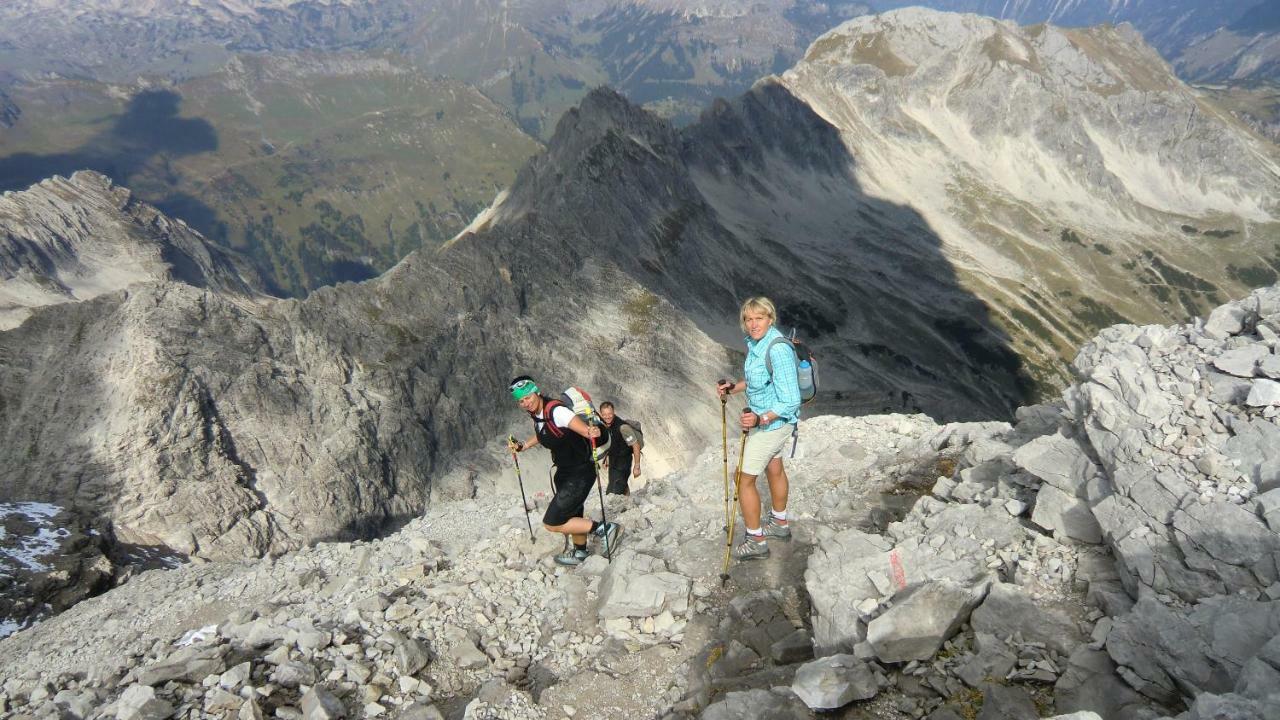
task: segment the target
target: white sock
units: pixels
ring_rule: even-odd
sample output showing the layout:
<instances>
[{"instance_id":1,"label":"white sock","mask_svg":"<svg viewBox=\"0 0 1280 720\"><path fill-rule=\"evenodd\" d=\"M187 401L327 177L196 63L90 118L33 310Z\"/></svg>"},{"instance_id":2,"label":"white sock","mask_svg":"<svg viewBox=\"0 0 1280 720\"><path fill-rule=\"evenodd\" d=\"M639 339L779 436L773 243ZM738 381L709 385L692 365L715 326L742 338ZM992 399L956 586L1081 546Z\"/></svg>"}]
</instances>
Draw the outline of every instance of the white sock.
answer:
<instances>
[{"instance_id":1,"label":"white sock","mask_svg":"<svg viewBox=\"0 0 1280 720\"><path fill-rule=\"evenodd\" d=\"M771 515L776 519L782 521L787 521L787 513L785 509L781 511L771 509Z\"/></svg>"},{"instance_id":2,"label":"white sock","mask_svg":"<svg viewBox=\"0 0 1280 720\"><path fill-rule=\"evenodd\" d=\"M746 534L758 538L763 538L763 530L760 528L753 529L749 528L745 528Z\"/></svg>"}]
</instances>

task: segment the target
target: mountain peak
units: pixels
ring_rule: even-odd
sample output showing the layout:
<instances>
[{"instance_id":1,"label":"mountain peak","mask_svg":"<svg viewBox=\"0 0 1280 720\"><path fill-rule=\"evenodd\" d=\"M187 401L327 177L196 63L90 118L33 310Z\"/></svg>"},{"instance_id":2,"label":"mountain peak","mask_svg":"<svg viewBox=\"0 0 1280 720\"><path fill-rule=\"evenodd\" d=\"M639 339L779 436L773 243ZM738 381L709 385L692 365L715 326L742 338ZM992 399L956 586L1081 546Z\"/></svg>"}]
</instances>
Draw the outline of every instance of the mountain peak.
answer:
<instances>
[{"instance_id":1,"label":"mountain peak","mask_svg":"<svg viewBox=\"0 0 1280 720\"><path fill-rule=\"evenodd\" d=\"M951 13L920 7L911 7L849 20L813 41L803 62L810 64L872 66L890 78L920 73L955 74L1021 68L1020 74L1031 73L1094 92L1113 94L1130 89L1141 91L1167 91L1181 86L1165 61L1128 25L1068 29L1046 24L1027 26L974 14Z\"/></svg>"}]
</instances>

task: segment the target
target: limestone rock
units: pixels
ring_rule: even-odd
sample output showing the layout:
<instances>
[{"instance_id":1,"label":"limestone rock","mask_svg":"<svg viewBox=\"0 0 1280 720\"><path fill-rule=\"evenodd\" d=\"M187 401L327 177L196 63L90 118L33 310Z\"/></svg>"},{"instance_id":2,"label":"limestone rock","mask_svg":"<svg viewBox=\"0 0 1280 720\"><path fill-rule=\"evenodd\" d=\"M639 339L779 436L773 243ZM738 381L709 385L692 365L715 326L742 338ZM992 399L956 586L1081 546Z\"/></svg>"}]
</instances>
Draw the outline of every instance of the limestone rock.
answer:
<instances>
[{"instance_id":1,"label":"limestone rock","mask_svg":"<svg viewBox=\"0 0 1280 720\"><path fill-rule=\"evenodd\" d=\"M701 716L702 720L808 720L811 716L805 705L792 694L760 689L727 693L723 698L707 707Z\"/></svg>"},{"instance_id":2,"label":"limestone rock","mask_svg":"<svg viewBox=\"0 0 1280 720\"><path fill-rule=\"evenodd\" d=\"M798 671L790 689L812 710L829 710L839 708L853 701L870 699L879 692L879 682L868 664L850 655L833 655L804 664Z\"/></svg>"},{"instance_id":3,"label":"limestone rock","mask_svg":"<svg viewBox=\"0 0 1280 720\"><path fill-rule=\"evenodd\" d=\"M1058 433L1054 433L1033 440L1017 449L1012 456L1015 463L1021 468L1068 495L1083 499L1087 497L1085 490L1087 483L1097 471L1096 465L1088 457L1077 442Z\"/></svg>"},{"instance_id":4,"label":"limestone rock","mask_svg":"<svg viewBox=\"0 0 1280 720\"><path fill-rule=\"evenodd\" d=\"M1259 379L1253 381L1250 391L1244 403L1252 407L1266 407L1280 405L1280 382L1273 380Z\"/></svg>"},{"instance_id":5,"label":"limestone rock","mask_svg":"<svg viewBox=\"0 0 1280 720\"><path fill-rule=\"evenodd\" d=\"M315 685L302 696L301 703L304 720L336 720L346 717L347 713L343 704L335 695L322 685Z\"/></svg>"},{"instance_id":6,"label":"limestone rock","mask_svg":"<svg viewBox=\"0 0 1280 720\"><path fill-rule=\"evenodd\" d=\"M1037 496L1031 519L1034 523L1047 530L1052 531L1057 538L1068 538L1082 542L1096 544L1102 541L1101 529L1088 503L1078 497L1070 495L1053 485L1048 485L1041 488Z\"/></svg>"},{"instance_id":7,"label":"limestone rock","mask_svg":"<svg viewBox=\"0 0 1280 720\"><path fill-rule=\"evenodd\" d=\"M162 684L171 680L182 680L188 682L196 682L211 674L220 674L226 669L223 659L226 648L217 646L204 646L194 645L179 650L164 660L147 667L138 674L138 680L140 684L153 686Z\"/></svg>"},{"instance_id":8,"label":"limestone rock","mask_svg":"<svg viewBox=\"0 0 1280 720\"><path fill-rule=\"evenodd\" d=\"M1262 493L1280 486L1280 425L1260 419L1248 421L1234 425L1234 435L1224 443L1224 454L1240 463L1239 471L1247 475Z\"/></svg>"},{"instance_id":9,"label":"limestone rock","mask_svg":"<svg viewBox=\"0 0 1280 720\"><path fill-rule=\"evenodd\" d=\"M1247 313L1239 304L1230 303L1214 309L1207 317L1204 328L1211 337L1222 338L1240 333L1244 327L1244 323Z\"/></svg>"},{"instance_id":10,"label":"limestone rock","mask_svg":"<svg viewBox=\"0 0 1280 720\"><path fill-rule=\"evenodd\" d=\"M1137 709L1146 707L1146 701L1120 677L1115 664L1107 653L1081 646L1070 655L1066 668L1054 687L1055 708L1060 711L1071 712L1092 712L1104 718L1134 718Z\"/></svg>"},{"instance_id":11,"label":"limestone rock","mask_svg":"<svg viewBox=\"0 0 1280 720\"><path fill-rule=\"evenodd\" d=\"M157 697L154 688L145 685L135 684L127 688L117 702L117 708L116 717L120 720L163 720L171 716L174 711L174 707L166 701Z\"/></svg>"},{"instance_id":12,"label":"limestone rock","mask_svg":"<svg viewBox=\"0 0 1280 720\"><path fill-rule=\"evenodd\" d=\"M1213 365L1222 371L1237 377L1250 378L1255 376L1258 362L1271 353L1266 346L1259 344L1252 344L1245 347L1228 351L1213 360Z\"/></svg>"},{"instance_id":13,"label":"limestone rock","mask_svg":"<svg viewBox=\"0 0 1280 720\"><path fill-rule=\"evenodd\" d=\"M989 584L984 581L969 586L945 579L921 583L895 596L894 605L887 611L869 623L867 629L867 640L874 649L878 658L885 662L902 662L930 659L947 639L968 619L970 611L982 600Z\"/></svg>"},{"instance_id":14,"label":"limestone rock","mask_svg":"<svg viewBox=\"0 0 1280 720\"><path fill-rule=\"evenodd\" d=\"M988 683L983 689L983 702L982 709L977 716L977 720L1039 720L1039 713L1030 695L1024 690L1018 687Z\"/></svg>"},{"instance_id":15,"label":"limestone rock","mask_svg":"<svg viewBox=\"0 0 1280 720\"><path fill-rule=\"evenodd\" d=\"M970 623L975 631L987 633L1000 638L1009 638L1016 634L1027 641L1042 642L1060 654L1069 655L1083 640L1076 624L1060 609L1036 602L1024 591L1016 585L996 582L992 583L984 600L972 613Z\"/></svg>"},{"instance_id":16,"label":"limestone rock","mask_svg":"<svg viewBox=\"0 0 1280 720\"><path fill-rule=\"evenodd\" d=\"M622 552L602 575L599 592L601 599L599 615L602 619L629 617L652 617L666 610L680 614L687 611L691 582L689 578L667 571L665 563L659 558L635 552Z\"/></svg>"}]
</instances>

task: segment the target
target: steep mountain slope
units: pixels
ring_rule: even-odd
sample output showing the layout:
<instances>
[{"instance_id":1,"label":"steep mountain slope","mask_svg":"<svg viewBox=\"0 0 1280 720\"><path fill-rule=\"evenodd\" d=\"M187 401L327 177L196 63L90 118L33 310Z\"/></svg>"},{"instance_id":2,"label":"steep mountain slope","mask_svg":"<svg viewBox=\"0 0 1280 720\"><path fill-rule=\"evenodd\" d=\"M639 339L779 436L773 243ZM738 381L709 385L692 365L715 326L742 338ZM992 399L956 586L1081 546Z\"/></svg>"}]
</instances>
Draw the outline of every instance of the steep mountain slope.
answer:
<instances>
[{"instance_id":1,"label":"steep mountain slope","mask_svg":"<svg viewBox=\"0 0 1280 720\"><path fill-rule=\"evenodd\" d=\"M1273 281L1280 270L1280 235L1274 218L1280 169L1273 146L1173 76L1164 63L1131 32L1120 29L1065 30L1048 26L1018 28L986 18L909 9L851 21L815 42L804 61L772 83L785 88L835 128L853 160L860 193L914 209L941 241L941 250L963 286L984 301L1042 382L1061 378L1061 359L1096 329L1123 318L1141 322L1198 315L1228 294ZM764 207L765 192L742 190L737 201L745 209Z\"/></svg>"},{"instance_id":2,"label":"steep mountain slope","mask_svg":"<svg viewBox=\"0 0 1280 720\"><path fill-rule=\"evenodd\" d=\"M271 278L278 293L296 295L339 281L366 279L385 270L415 248L437 245L455 234L512 179L517 168L539 145L513 125L506 112L475 90L459 82L428 77L395 58L367 55L307 54L235 57L211 75L175 85L113 84L63 80L40 80L17 85L12 92L26 112L6 133L0 165L0 188L19 189L52 173L68 174L85 167L102 171L211 238L250 254Z\"/></svg>"},{"instance_id":3,"label":"steep mountain slope","mask_svg":"<svg viewBox=\"0 0 1280 720\"><path fill-rule=\"evenodd\" d=\"M211 243L182 223L173 222L154 208L137 200L129 190L113 185L109 178L93 172L79 172L66 179L57 176L25 191L0 195L0 331L17 326L37 307L86 300L142 282L172 280L214 291L231 299L238 296L248 300L263 295L263 282L246 258Z\"/></svg>"},{"instance_id":4,"label":"steep mountain slope","mask_svg":"<svg viewBox=\"0 0 1280 720\"><path fill-rule=\"evenodd\" d=\"M453 244L433 254L414 255L374 282L317 291L304 301L268 301L248 306L224 294L176 282L141 284L88 301L41 308L18 328L0 334L3 459L0 482L6 501L38 500L100 514L111 520L116 540L213 557L255 555L322 539L365 536L424 509L431 494L469 496L476 467L492 467L514 411L504 389L509 376L530 371L551 388L575 382L612 396L646 423L652 471L675 465L716 431L710 384L727 370L727 354L666 305L608 266L587 259L579 248L553 243L535 227ZM672 397L692 398L678 415L668 412Z\"/></svg>"}]
</instances>

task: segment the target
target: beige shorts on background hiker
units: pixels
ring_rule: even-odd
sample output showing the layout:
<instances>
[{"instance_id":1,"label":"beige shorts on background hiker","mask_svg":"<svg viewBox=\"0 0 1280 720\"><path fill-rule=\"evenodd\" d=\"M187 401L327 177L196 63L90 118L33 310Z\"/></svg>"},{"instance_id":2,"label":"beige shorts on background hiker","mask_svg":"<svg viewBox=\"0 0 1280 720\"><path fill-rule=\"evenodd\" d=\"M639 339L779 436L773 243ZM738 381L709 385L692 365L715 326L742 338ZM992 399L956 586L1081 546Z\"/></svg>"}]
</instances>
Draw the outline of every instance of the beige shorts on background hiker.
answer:
<instances>
[{"instance_id":1,"label":"beige shorts on background hiker","mask_svg":"<svg viewBox=\"0 0 1280 720\"><path fill-rule=\"evenodd\" d=\"M780 456L787 442L791 438L794 427L792 424L784 424L776 429L768 430L753 429L748 436L744 451L742 467L742 473L747 475L758 476L763 473L768 463L775 457Z\"/></svg>"}]
</instances>

